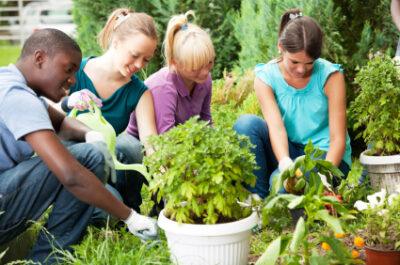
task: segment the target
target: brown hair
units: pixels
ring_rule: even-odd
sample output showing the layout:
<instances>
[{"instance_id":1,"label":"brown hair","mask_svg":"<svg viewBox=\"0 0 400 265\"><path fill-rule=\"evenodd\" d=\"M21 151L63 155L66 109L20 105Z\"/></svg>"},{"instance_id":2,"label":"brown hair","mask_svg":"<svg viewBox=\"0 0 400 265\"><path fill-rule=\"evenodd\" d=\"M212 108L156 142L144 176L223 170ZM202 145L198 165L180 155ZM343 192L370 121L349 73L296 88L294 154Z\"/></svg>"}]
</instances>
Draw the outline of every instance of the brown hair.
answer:
<instances>
[{"instance_id":1,"label":"brown hair","mask_svg":"<svg viewBox=\"0 0 400 265\"><path fill-rule=\"evenodd\" d=\"M158 41L157 33L155 25L153 18L145 13L141 13L135 12L128 8L120 8L113 11L109 17L104 27L101 31L98 36L98 42L103 50L107 50L111 43L114 38L123 39L130 34L139 32L154 40Z\"/></svg>"},{"instance_id":2,"label":"brown hair","mask_svg":"<svg viewBox=\"0 0 400 265\"><path fill-rule=\"evenodd\" d=\"M168 24L164 42L164 54L167 65L170 66L173 60L174 60L182 64L185 69L198 69L207 64L215 58L215 51L210 37L208 33L197 25L188 22L188 16L194 16L194 11L189 11L184 14L173 16L170 20Z\"/></svg>"},{"instance_id":3,"label":"brown hair","mask_svg":"<svg viewBox=\"0 0 400 265\"><path fill-rule=\"evenodd\" d=\"M323 39L323 34L321 29L318 23L312 18L307 16L303 16L299 9L292 9L287 11L282 15L280 27L279 32L279 42L285 50L291 53L299 52L304 50L308 56L314 59L318 59L321 55Z\"/></svg>"}]
</instances>

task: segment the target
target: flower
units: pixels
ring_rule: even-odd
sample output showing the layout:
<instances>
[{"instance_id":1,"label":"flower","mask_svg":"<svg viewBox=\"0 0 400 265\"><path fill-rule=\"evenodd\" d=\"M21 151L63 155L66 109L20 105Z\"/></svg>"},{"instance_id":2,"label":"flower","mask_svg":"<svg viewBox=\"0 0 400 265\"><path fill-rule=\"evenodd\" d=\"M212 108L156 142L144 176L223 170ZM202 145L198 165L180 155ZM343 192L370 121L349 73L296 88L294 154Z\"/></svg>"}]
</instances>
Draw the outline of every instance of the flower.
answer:
<instances>
[{"instance_id":1,"label":"flower","mask_svg":"<svg viewBox=\"0 0 400 265\"><path fill-rule=\"evenodd\" d=\"M335 237L339 239L344 238L345 234L343 233L335 233Z\"/></svg>"},{"instance_id":2,"label":"flower","mask_svg":"<svg viewBox=\"0 0 400 265\"><path fill-rule=\"evenodd\" d=\"M355 208L360 211L364 211L364 210L368 209L369 205L368 203L358 200L354 205Z\"/></svg>"},{"instance_id":3,"label":"flower","mask_svg":"<svg viewBox=\"0 0 400 265\"><path fill-rule=\"evenodd\" d=\"M368 200L372 208L383 205L384 202L387 194L386 189L381 189L381 191L368 196L367 195L367 200Z\"/></svg>"},{"instance_id":4,"label":"flower","mask_svg":"<svg viewBox=\"0 0 400 265\"><path fill-rule=\"evenodd\" d=\"M400 250L400 246L397 241L400 237L400 211L398 210L400 207L400 194L388 194L386 190L382 188L382 190L368 196L367 197L368 202L360 201L356 201L354 206L357 210L361 211L364 218L362 219L364 227L363 229L363 234L366 241L366 245L382 250ZM359 248L364 247L364 240L360 237L354 237L354 245Z\"/></svg>"},{"instance_id":5,"label":"flower","mask_svg":"<svg viewBox=\"0 0 400 265\"><path fill-rule=\"evenodd\" d=\"M364 242L363 238L359 237L355 237L354 240L354 245L358 248L363 248L364 246Z\"/></svg>"},{"instance_id":6,"label":"flower","mask_svg":"<svg viewBox=\"0 0 400 265\"><path fill-rule=\"evenodd\" d=\"M359 251L355 250L352 250L351 253L352 258L355 259L359 257L360 255Z\"/></svg>"},{"instance_id":7,"label":"flower","mask_svg":"<svg viewBox=\"0 0 400 265\"><path fill-rule=\"evenodd\" d=\"M323 250L327 251L331 250L331 248L328 243L324 242L323 241L321 246Z\"/></svg>"}]
</instances>

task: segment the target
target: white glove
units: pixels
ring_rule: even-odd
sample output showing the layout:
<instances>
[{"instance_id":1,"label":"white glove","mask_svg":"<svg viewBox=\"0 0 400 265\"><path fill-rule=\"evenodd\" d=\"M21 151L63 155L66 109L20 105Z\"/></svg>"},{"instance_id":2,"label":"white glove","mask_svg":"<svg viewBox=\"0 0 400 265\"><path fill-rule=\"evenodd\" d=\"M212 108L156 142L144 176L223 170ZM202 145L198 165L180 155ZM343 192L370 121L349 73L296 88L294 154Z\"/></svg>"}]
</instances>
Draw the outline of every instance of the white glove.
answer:
<instances>
[{"instance_id":1,"label":"white glove","mask_svg":"<svg viewBox=\"0 0 400 265\"><path fill-rule=\"evenodd\" d=\"M90 91L87 89L82 89L84 90L77 91L73 93L68 97L67 106L70 110L71 109L75 108L81 111L85 110L90 108L90 102L92 101L99 107L103 106L102 105L102 101L95 95Z\"/></svg>"},{"instance_id":2,"label":"white glove","mask_svg":"<svg viewBox=\"0 0 400 265\"><path fill-rule=\"evenodd\" d=\"M127 225L128 228L131 233L143 240L153 239L157 237L158 233L157 221L149 217L142 215L138 214L137 212L132 209L131 208L131 212L128 218L124 221Z\"/></svg>"},{"instance_id":3,"label":"white glove","mask_svg":"<svg viewBox=\"0 0 400 265\"><path fill-rule=\"evenodd\" d=\"M280 172L282 172L289 168L292 164L293 166L293 160L289 157L285 156L287 157L282 158L279 162L279 163L278 167Z\"/></svg>"},{"instance_id":4,"label":"white glove","mask_svg":"<svg viewBox=\"0 0 400 265\"><path fill-rule=\"evenodd\" d=\"M103 134L97 131L92 131L94 130L87 132L85 135L85 141L86 143L99 142L106 142L104 137Z\"/></svg>"}]
</instances>

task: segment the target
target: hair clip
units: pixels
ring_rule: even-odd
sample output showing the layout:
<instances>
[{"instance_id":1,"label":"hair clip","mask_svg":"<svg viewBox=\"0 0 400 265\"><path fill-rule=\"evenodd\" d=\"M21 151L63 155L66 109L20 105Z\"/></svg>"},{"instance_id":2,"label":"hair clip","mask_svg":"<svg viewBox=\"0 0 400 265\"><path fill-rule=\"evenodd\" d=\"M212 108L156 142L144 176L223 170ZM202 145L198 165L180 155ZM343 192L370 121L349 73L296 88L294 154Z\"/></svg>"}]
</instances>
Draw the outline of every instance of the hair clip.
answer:
<instances>
[{"instance_id":1,"label":"hair clip","mask_svg":"<svg viewBox=\"0 0 400 265\"><path fill-rule=\"evenodd\" d=\"M188 28L188 24L186 23L181 25L181 30L187 30Z\"/></svg>"},{"instance_id":2,"label":"hair clip","mask_svg":"<svg viewBox=\"0 0 400 265\"><path fill-rule=\"evenodd\" d=\"M126 14L119 14L116 19L116 22L113 28L113 30L114 30L126 20L130 15L129 12L128 14L124 15Z\"/></svg>"},{"instance_id":3,"label":"hair clip","mask_svg":"<svg viewBox=\"0 0 400 265\"><path fill-rule=\"evenodd\" d=\"M302 13L300 12L295 14L293 13L289 14L289 19L292 20L298 17L301 17L302 15Z\"/></svg>"}]
</instances>

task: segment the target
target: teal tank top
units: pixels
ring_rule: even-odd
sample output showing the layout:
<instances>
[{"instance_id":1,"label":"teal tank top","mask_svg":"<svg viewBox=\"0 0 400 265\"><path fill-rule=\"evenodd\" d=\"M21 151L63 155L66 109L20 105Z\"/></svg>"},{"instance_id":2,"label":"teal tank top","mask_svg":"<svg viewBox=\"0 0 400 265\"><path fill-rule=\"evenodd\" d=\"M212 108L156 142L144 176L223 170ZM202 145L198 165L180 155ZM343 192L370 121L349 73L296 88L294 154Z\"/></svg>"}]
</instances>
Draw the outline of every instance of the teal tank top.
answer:
<instances>
[{"instance_id":1,"label":"teal tank top","mask_svg":"<svg viewBox=\"0 0 400 265\"><path fill-rule=\"evenodd\" d=\"M283 119L284 124L287 132L289 141L305 145L310 138L314 145L325 151L329 151L330 139L329 130L328 103L328 99L324 91L324 87L327 80L332 73L339 71L343 71L339 64L334 64L326 60L319 58L314 62L313 71L308 84L302 89L297 89L287 84L281 73L277 60L273 60L265 64L258 64L255 68L255 72L256 76L272 89ZM346 147L343 159L350 167L351 164L351 153L350 138L346 131Z\"/></svg>"},{"instance_id":2,"label":"teal tank top","mask_svg":"<svg viewBox=\"0 0 400 265\"><path fill-rule=\"evenodd\" d=\"M140 98L147 89L145 85L136 75L132 75L131 81L122 86L118 89L107 99L102 99L103 105L101 109L104 117L113 127L118 135L125 130L129 122L130 115L135 109ZM80 68L75 75L76 79L76 83L70 87L70 94L76 91L86 88L100 98L94 85L90 79L83 70L89 59L94 57L90 57L88 58L84 58L81 63Z\"/></svg>"}]
</instances>

